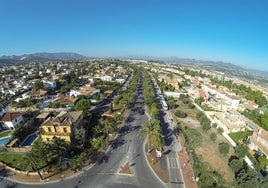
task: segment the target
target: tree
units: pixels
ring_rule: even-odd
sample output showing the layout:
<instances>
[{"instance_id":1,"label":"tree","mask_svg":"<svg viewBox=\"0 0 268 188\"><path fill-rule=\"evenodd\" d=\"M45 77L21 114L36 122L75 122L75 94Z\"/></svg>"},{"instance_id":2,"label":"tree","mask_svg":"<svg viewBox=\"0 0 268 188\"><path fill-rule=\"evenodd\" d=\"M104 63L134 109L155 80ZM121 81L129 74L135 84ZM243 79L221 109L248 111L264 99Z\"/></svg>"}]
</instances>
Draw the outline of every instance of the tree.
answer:
<instances>
[{"instance_id":1,"label":"tree","mask_svg":"<svg viewBox=\"0 0 268 188\"><path fill-rule=\"evenodd\" d=\"M91 144L94 149L98 150L104 147L105 145L105 141L104 136L98 136L100 137L96 137L91 140Z\"/></svg>"},{"instance_id":2,"label":"tree","mask_svg":"<svg viewBox=\"0 0 268 188\"><path fill-rule=\"evenodd\" d=\"M220 135L221 134L224 132L223 128L219 127L218 126L217 131Z\"/></svg>"},{"instance_id":3,"label":"tree","mask_svg":"<svg viewBox=\"0 0 268 188\"><path fill-rule=\"evenodd\" d=\"M147 134L149 136L148 143L148 151L147 151L148 153L150 149L149 148L150 144L149 140L151 139L154 145L156 145L158 147L161 145L162 141L159 137L161 137L161 134L160 121L156 119L151 119L150 121L146 121L141 130L142 135L143 134Z\"/></svg>"},{"instance_id":4,"label":"tree","mask_svg":"<svg viewBox=\"0 0 268 188\"><path fill-rule=\"evenodd\" d=\"M260 186L260 184L258 180L258 176L256 171L252 169L249 168L248 170L242 169L238 174L236 179L237 181L238 188L246 188L244 187L251 188L255 188Z\"/></svg>"},{"instance_id":5,"label":"tree","mask_svg":"<svg viewBox=\"0 0 268 188\"><path fill-rule=\"evenodd\" d=\"M184 118L188 115L186 113L181 110L176 110L175 113L176 116L182 118Z\"/></svg>"},{"instance_id":6,"label":"tree","mask_svg":"<svg viewBox=\"0 0 268 188\"><path fill-rule=\"evenodd\" d=\"M247 146L243 144L240 144L236 146L235 149L235 154L239 157L241 158L245 157L245 156L248 152L248 147Z\"/></svg>"},{"instance_id":7,"label":"tree","mask_svg":"<svg viewBox=\"0 0 268 188\"><path fill-rule=\"evenodd\" d=\"M43 87L43 82L40 80L38 80L34 83L33 88L35 90L42 89Z\"/></svg>"},{"instance_id":8,"label":"tree","mask_svg":"<svg viewBox=\"0 0 268 188\"><path fill-rule=\"evenodd\" d=\"M215 141L217 137L216 132L215 134L214 132L210 134L210 139L213 141Z\"/></svg>"},{"instance_id":9,"label":"tree","mask_svg":"<svg viewBox=\"0 0 268 188\"><path fill-rule=\"evenodd\" d=\"M91 103L89 99L80 99L75 105L75 110L77 111L81 111L81 110L86 114L87 114L91 107Z\"/></svg>"},{"instance_id":10,"label":"tree","mask_svg":"<svg viewBox=\"0 0 268 188\"><path fill-rule=\"evenodd\" d=\"M86 160L85 156L86 158L86 154L84 152L80 153L82 154L76 155L71 159L72 169L76 171L77 170L79 170L83 167L84 163L85 159Z\"/></svg>"},{"instance_id":11,"label":"tree","mask_svg":"<svg viewBox=\"0 0 268 188\"><path fill-rule=\"evenodd\" d=\"M107 143L109 143L109 134L115 131L116 127L113 121L112 121L107 118L103 119L101 119L101 125L104 127L102 127L105 133L106 133Z\"/></svg>"},{"instance_id":12,"label":"tree","mask_svg":"<svg viewBox=\"0 0 268 188\"><path fill-rule=\"evenodd\" d=\"M64 141L66 140L60 139L62 138L56 137L55 136L52 138L52 142L50 144L50 149L52 153L54 159L59 159L66 156L68 152L68 144Z\"/></svg>"},{"instance_id":13,"label":"tree","mask_svg":"<svg viewBox=\"0 0 268 188\"><path fill-rule=\"evenodd\" d=\"M219 152L224 155L228 154L229 152L229 144L224 142L220 143L218 145Z\"/></svg>"},{"instance_id":14,"label":"tree","mask_svg":"<svg viewBox=\"0 0 268 188\"><path fill-rule=\"evenodd\" d=\"M234 172L236 173L240 171L243 167L243 161L239 159L233 159L229 164L230 167L233 171Z\"/></svg>"},{"instance_id":15,"label":"tree","mask_svg":"<svg viewBox=\"0 0 268 188\"><path fill-rule=\"evenodd\" d=\"M154 116L155 116L159 113L157 105L154 101L151 106L151 115Z\"/></svg>"}]
</instances>

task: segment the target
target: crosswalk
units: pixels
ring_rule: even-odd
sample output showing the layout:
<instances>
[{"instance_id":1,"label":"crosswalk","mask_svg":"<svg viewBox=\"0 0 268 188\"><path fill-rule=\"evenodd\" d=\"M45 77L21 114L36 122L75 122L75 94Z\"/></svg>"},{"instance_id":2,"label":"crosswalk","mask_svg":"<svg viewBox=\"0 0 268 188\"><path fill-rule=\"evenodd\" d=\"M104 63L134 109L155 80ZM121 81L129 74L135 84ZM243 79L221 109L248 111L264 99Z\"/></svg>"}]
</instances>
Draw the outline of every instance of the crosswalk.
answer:
<instances>
[{"instance_id":1,"label":"crosswalk","mask_svg":"<svg viewBox=\"0 0 268 188\"><path fill-rule=\"evenodd\" d=\"M176 158L168 158L168 164L167 162L168 166L169 169L174 169L178 168L178 162Z\"/></svg>"},{"instance_id":2,"label":"crosswalk","mask_svg":"<svg viewBox=\"0 0 268 188\"><path fill-rule=\"evenodd\" d=\"M126 143L112 150L111 152L116 153L137 153L135 144L132 144Z\"/></svg>"}]
</instances>

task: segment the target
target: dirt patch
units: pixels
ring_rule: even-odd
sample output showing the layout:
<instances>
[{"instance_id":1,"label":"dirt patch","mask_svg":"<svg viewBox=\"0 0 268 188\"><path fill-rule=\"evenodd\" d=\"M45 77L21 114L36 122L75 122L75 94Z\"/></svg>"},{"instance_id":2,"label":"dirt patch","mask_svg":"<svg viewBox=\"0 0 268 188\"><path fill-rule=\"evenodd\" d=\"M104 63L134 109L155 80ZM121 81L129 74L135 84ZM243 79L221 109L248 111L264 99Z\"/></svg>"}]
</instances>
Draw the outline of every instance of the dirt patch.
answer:
<instances>
[{"instance_id":1,"label":"dirt patch","mask_svg":"<svg viewBox=\"0 0 268 188\"><path fill-rule=\"evenodd\" d=\"M195 109L188 109L186 110L188 117L183 119L181 118L176 118L177 122L179 122L183 128L184 127L188 126L187 127L195 130L198 135L201 135L196 138L197 139L201 140L200 141L198 145L195 149L195 153L199 156L201 160L208 163L210 167L211 168L215 170L221 174L223 178L223 180L226 184L231 185L233 182L234 174L228 165L228 160L230 156L234 153L233 149L230 145L230 150L228 155L224 156L218 151L218 143L224 142L228 143L228 141L221 135L217 133L216 129L212 128L207 132L202 131L201 128L200 123L196 120ZM212 132L216 133L217 137L215 142L211 141L210 136ZM184 105L180 103L180 107Z\"/></svg>"},{"instance_id":2,"label":"dirt patch","mask_svg":"<svg viewBox=\"0 0 268 188\"><path fill-rule=\"evenodd\" d=\"M198 146L195 150L195 151L197 155L201 155L204 161L205 161L214 169L221 174L223 178L226 183L232 183L234 174L227 164L228 164L228 156L223 156L217 151L218 147L213 144L208 144L207 142L205 147L203 143L199 148ZM209 152L209 156L208 154Z\"/></svg>"},{"instance_id":3,"label":"dirt patch","mask_svg":"<svg viewBox=\"0 0 268 188\"><path fill-rule=\"evenodd\" d=\"M119 173L128 174L133 174L131 170L131 168L129 164L130 163L126 163L125 165L120 167L120 169Z\"/></svg>"}]
</instances>

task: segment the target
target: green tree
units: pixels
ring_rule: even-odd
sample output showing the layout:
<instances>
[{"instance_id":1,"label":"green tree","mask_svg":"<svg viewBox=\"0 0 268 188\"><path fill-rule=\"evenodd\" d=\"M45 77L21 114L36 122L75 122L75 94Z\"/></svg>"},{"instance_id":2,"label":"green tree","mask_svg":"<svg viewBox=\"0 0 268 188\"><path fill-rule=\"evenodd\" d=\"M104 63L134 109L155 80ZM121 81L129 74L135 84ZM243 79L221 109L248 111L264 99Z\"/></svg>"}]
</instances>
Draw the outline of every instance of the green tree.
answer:
<instances>
[{"instance_id":1,"label":"green tree","mask_svg":"<svg viewBox=\"0 0 268 188\"><path fill-rule=\"evenodd\" d=\"M66 141L58 137L53 136L55 137L52 138L52 142L50 144L50 149L52 153L53 158L55 159L59 159L67 156L68 150L68 146L67 142L64 142Z\"/></svg>"},{"instance_id":2,"label":"green tree","mask_svg":"<svg viewBox=\"0 0 268 188\"><path fill-rule=\"evenodd\" d=\"M218 144L218 149L221 154L225 155L229 153L229 144L224 142Z\"/></svg>"},{"instance_id":3,"label":"green tree","mask_svg":"<svg viewBox=\"0 0 268 188\"><path fill-rule=\"evenodd\" d=\"M33 88L34 90L43 89L43 82L41 80L37 80L33 85Z\"/></svg>"},{"instance_id":4,"label":"green tree","mask_svg":"<svg viewBox=\"0 0 268 188\"><path fill-rule=\"evenodd\" d=\"M174 114L178 117L180 118L184 118L187 117L187 114L181 110L176 110Z\"/></svg>"},{"instance_id":5,"label":"green tree","mask_svg":"<svg viewBox=\"0 0 268 188\"><path fill-rule=\"evenodd\" d=\"M234 171L232 172L239 172L243 167L243 161L239 159L233 159L229 164L230 168Z\"/></svg>"},{"instance_id":6,"label":"green tree","mask_svg":"<svg viewBox=\"0 0 268 188\"><path fill-rule=\"evenodd\" d=\"M155 116L159 113L158 108L156 103L154 103L156 102L152 103L151 108L151 115L154 116Z\"/></svg>"},{"instance_id":7,"label":"green tree","mask_svg":"<svg viewBox=\"0 0 268 188\"><path fill-rule=\"evenodd\" d=\"M98 136L100 137L96 137L91 140L91 144L94 149L98 150L102 149L105 145L105 140L104 136Z\"/></svg>"},{"instance_id":8,"label":"green tree","mask_svg":"<svg viewBox=\"0 0 268 188\"><path fill-rule=\"evenodd\" d=\"M257 172L251 169L248 169L247 171L244 169L242 169L238 174L236 180L237 180L237 184L238 188L246 188L244 187L251 188L255 188L260 186L260 184L258 180L258 177Z\"/></svg>"},{"instance_id":9,"label":"green tree","mask_svg":"<svg viewBox=\"0 0 268 188\"><path fill-rule=\"evenodd\" d=\"M235 149L235 154L239 157L241 158L245 157L245 156L248 152L248 147L247 146L243 144L240 144L236 146Z\"/></svg>"},{"instance_id":10,"label":"green tree","mask_svg":"<svg viewBox=\"0 0 268 188\"><path fill-rule=\"evenodd\" d=\"M109 141L109 134L115 131L116 130L116 126L113 121L112 121L107 118L103 119L101 119L101 125L104 127L102 127L105 133L106 133L107 143L108 145Z\"/></svg>"},{"instance_id":11,"label":"green tree","mask_svg":"<svg viewBox=\"0 0 268 188\"><path fill-rule=\"evenodd\" d=\"M210 139L213 141L215 141L217 137L216 132L215 134L214 132L210 134Z\"/></svg>"},{"instance_id":12,"label":"green tree","mask_svg":"<svg viewBox=\"0 0 268 188\"><path fill-rule=\"evenodd\" d=\"M217 131L220 135L221 134L224 132L223 128L219 127L218 126Z\"/></svg>"},{"instance_id":13,"label":"green tree","mask_svg":"<svg viewBox=\"0 0 268 188\"><path fill-rule=\"evenodd\" d=\"M77 170L81 170L81 169L83 166L86 159L86 154L84 152L80 153L82 154L76 155L71 159L72 169L76 171Z\"/></svg>"},{"instance_id":14,"label":"green tree","mask_svg":"<svg viewBox=\"0 0 268 188\"><path fill-rule=\"evenodd\" d=\"M149 136L148 140L148 153L150 150L150 142L149 142L151 139L153 143L152 144L158 147L161 145L162 141L159 137L161 137L161 134L160 121L156 119L151 119L150 121L146 121L142 128L141 129L141 134L147 134Z\"/></svg>"},{"instance_id":15,"label":"green tree","mask_svg":"<svg viewBox=\"0 0 268 188\"><path fill-rule=\"evenodd\" d=\"M89 99L80 99L75 105L75 110L78 111L82 111L86 114L88 113L91 107L91 103Z\"/></svg>"}]
</instances>

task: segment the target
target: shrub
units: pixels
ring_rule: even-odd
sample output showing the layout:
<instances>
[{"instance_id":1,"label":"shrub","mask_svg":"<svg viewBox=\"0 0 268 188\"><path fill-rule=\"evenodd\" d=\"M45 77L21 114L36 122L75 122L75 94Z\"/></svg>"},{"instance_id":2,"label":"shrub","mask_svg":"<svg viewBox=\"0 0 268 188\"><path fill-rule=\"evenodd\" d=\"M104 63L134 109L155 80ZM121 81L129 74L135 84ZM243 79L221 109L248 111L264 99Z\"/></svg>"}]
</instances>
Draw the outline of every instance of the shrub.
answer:
<instances>
[{"instance_id":1,"label":"shrub","mask_svg":"<svg viewBox=\"0 0 268 188\"><path fill-rule=\"evenodd\" d=\"M220 135L221 134L224 132L223 128L219 127L218 129L217 127L217 131Z\"/></svg>"},{"instance_id":2,"label":"shrub","mask_svg":"<svg viewBox=\"0 0 268 188\"><path fill-rule=\"evenodd\" d=\"M180 110L176 110L175 113L176 116L182 118L184 118L188 115L186 113Z\"/></svg>"},{"instance_id":3,"label":"shrub","mask_svg":"<svg viewBox=\"0 0 268 188\"><path fill-rule=\"evenodd\" d=\"M224 155L228 154L229 152L229 144L224 142L220 143L218 145L219 152Z\"/></svg>"},{"instance_id":4,"label":"shrub","mask_svg":"<svg viewBox=\"0 0 268 188\"><path fill-rule=\"evenodd\" d=\"M214 132L210 134L210 139L213 141L215 141L217 137L216 132L215 134Z\"/></svg>"}]
</instances>

